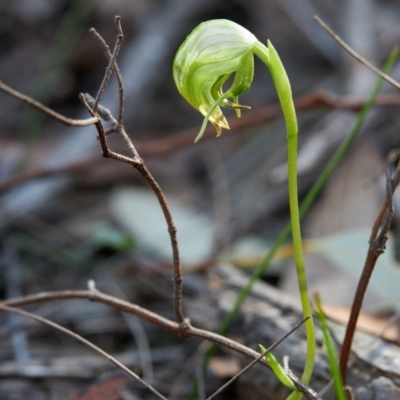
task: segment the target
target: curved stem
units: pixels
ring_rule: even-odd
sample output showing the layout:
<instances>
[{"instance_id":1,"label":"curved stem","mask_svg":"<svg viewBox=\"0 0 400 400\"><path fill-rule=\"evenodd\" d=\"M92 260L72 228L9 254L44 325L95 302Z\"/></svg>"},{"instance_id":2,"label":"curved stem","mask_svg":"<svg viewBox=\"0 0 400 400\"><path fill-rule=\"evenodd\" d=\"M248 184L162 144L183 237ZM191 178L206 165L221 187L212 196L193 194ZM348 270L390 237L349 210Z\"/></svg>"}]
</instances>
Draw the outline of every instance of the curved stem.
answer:
<instances>
[{"instance_id":1,"label":"curved stem","mask_svg":"<svg viewBox=\"0 0 400 400\"><path fill-rule=\"evenodd\" d=\"M186 326L182 305L182 271L177 235L177 230L167 201L161 188L143 162L132 165L140 172L140 173L145 180L147 181L157 198L162 210L168 227L168 231L170 238L173 255L174 275L173 283L174 299L174 307L176 316L179 323Z\"/></svg>"},{"instance_id":2,"label":"curved stem","mask_svg":"<svg viewBox=\"0 0 400 400\"><path fill-rule=\"evenodd\" d=\"M294 255L299 289L303 313L304 316L311 316L305 324L307 340L307 349L306 360L302 377L302 381L307 385L311 378L314 366L315 354L315 335L314 324L312 316L312 310L309 295L303 255L298 198L297 173L297 145L298 131L297 120L289 80L282 63L276 51L268 40L268 48L259 42L255 45L254 52L266 65L270 70L278 95L282 108L286 124L288 145L288 181L289 199ZM288 397L292 400L301 398L303 396L298 392L294 392Z\"/></svg>"}]
</instances>

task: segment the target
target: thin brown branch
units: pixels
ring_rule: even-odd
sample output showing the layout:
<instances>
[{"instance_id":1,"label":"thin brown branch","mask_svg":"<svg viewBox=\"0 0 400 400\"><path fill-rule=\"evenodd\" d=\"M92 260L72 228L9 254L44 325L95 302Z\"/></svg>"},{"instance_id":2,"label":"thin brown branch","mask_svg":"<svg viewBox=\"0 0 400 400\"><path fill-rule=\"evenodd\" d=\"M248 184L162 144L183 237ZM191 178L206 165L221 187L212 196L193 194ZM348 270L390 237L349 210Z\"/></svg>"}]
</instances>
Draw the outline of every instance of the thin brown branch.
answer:
<instances>
[{"instance_id":1,"label":"thin brown branch","mask_svg":"<svg viewBox=\"0 0 400 400\"><path fill-rule=\"evenodd\" d=\"M105 75L95 100L90 105L91 97L80 94L80 99L88 111L93 117L90 121L95 124L97 130L103 157L119 160L134 166L148 183L154 192L159 202L166 220L171 241L173 254L174 276L174 305L177 318L180 324L184 327L186 326L182 306L182 270L180 262L179 250L177 236L177 231L166 199L160 187L143 162L126 132L122 123L123 109L119 113L119 120L117 124L109 111L102 106L101 111L104 117L112 122L114 126L123 137L128 147L133 152L133 158L128 157L114 152L109 149L107 141L107 136L103 126L97 115L99 102L110 79L113 69L117 70L116 59L117 59L123 38L122 28L120 22L120 18L116 17L115 21L118 29L118 33L115 45L106 70ZM54 118L62 120L66 120L62 115L60 119L58 114L48 109L32 99L20 94L7 86L4 85L6 93L10 93ZM90 30L99 40L106 52L109 57L109 49L103 38L96 31ZM123 108L123 83L119 73L120 97L120 109Z\"/></svg>"},{"instance_id":2,"label":"thin brown branch","mask_svg":"<svg viewBox=\"0 0 400 400\"><path fill-rule=\"evenodd\" d=\"M137 156L133 158L127 157L121 154L111 151L108 147L106 134L100 120L96 125L102 150L103 156L107 158L112 158L129 164L139 171L143 178L147 181L157 198L164 215L167 224L170 237L173 255L174 275L173 286L174 284L174 307L177 318L180 324L186 325L182 307L182 273L177 236L177 230L166 199L161 188L150 172L146 167L143 161L132 144L134 152ZM95 116L94 111L88 103L88 98L81 93L81 100L90 113ZM110 111L104 108L107 118L112 118ZM119 131L125 131L122 126ZM91 98L89 95L89 102Z\"/></svg>"},{"instance_id":3,"label":"thin brown branch","mask_svg":"<svg viewBox=\"0 0 400 400\"><path fill-rule=\"evenodd\" d=\"M130 139L126 134L122 125L118 130L122 133L128 146L134 154L134 158L127 157L121 154L116 153L110 150L107 143L107 136L101 121L97 119L96 126L101 147L103 157L108 158L112 158L129 164L139 171L142 176L146 180L156 196L162 209L167 224L170 237L173 255L174 275L174 306L178 321L184 325L186 324L182 307L182 271L179 252L176 227L166 199L162 190L140 157ZM91 96L86 96L81 93L80 98L82 102L93 117L97 116L94 107L95 103L91 106L88 101L92 100ZM102 107L101 110L104 117L110 120L114 123L116 122L110 111Z\"/></svg>"},{"instance_id":4,"label":"thin brown branch","mask_svg":"<svg viewBox=\"0 0 400 400\"><path fill-rule=\"evenodd\" d=\"M121 73L117 64L117 62L115 62L114 67L118 84L119 92L118 122L120 126L123 126L124 116L124 87ZM122 35L122 28L120 18L116 18L115 21L118 32Z\"/></svg>"},{"instance_id":5,"label":"thin brown branch","mask_svg":"<svg viewBox=\"0 0 400 400\"><path fill-rule=\"evenodd\" d=\"M138 160L123 155L109 150L109 157L107 158L112 158L119 161L126 163L135 167L137 166L135 165L141 165L142 161L140 159Z\"/></svg>"},{"instance_id":6,"label":"thin brown branch","mask_svg":"<svg viewBox=\"0 0 400 400\"><path fill-rule=\"evenodd\" d=\"M134 166L141 174L151 187L157 198L161 207L168 226L168 230L170 238L173 254L174 276L173 282L174 288L174 306L178 321L183 324L186 324L182 308L182 271L180 258L178 245L177 232L169 207L163 192L157 182L146 167L144 163L135 165Z\"/></svg>"},{"instance_id":7,"label":"thin brown branch","mask_svg":"<svg viewBox=\"0 0 400 400\"><path fill-rule=\"evenodd\" d=\"M200 338L217 344L253 359L259 357L259 353L231 339L209 331L196 328L187 323L184 326L177 322L168 319L155 313L137 305L103 293L97 290L66 290L62 291L45 292L12 299L0 302L0 304L12 307L16 307L58 300L75 299L84 299L101 303L123 312L133 314L159 327L181 336ZM265 361L261 359L259 363L268 368L270 368Z\"/></svg>"},{"instance_id":8,"label":"thin brown branch","mask_svg":"<svg viewBox=\"0 0 400 400\"><path fill-rule=\"evenodd\" d=\"M314 18L327 33L336 41L353 57L358 61L375 73L398 89L400 89L400 83L399 83L388 75L383 72L369 62L361 56L355 51L347 44L331 29L317 16L314 16Z\"/></svg>"},{"instance_id":9,"label":"thin brown branch","mask_svg":"<svg viewBox=\"0 0 400 400\"><path fill-rule=\"evenodd\" d=\"M118 84L119 92L119 111L118 122L120 125L123 123L124 111L124 87L122 77L116 59L114 65L114 69L116 76ZM112 59L112 54L108 45L103 38L93 27L89 32L97 39L102 47L105 54L108 60ZM115 17L115 21L117 29L119 35L123 35L121 23L119 17Z\"/></svg>"},{"instance_id":10,"label":"thin brown branch","mask_svg":"<svg viewBox=\"0 0 400 400\"><path fill-rule=\"evenodd\" d=\"M95 124L99 119L95 117L91 118L82 120L76 120L68 118L56 112L40 103L28 96L21 93L14 89L10 87L0 80L0 90L26 103L30 106L36 109L46 115L68 126L82 127Z\"/></svg>"},{"instance_id":11,"label":"thin brown branch","mask_svg":"<svg viewBox=\"0 0 400 400\"><path fill-rule=\"evenodd\" d=\"M104 129L103 125L100 120L98 120L95 125L96 128L98 133L98 137L99 139L102 151L102 156L106 158L110 157L110 153L109 148L107 142L107 136L104 130ZM97 117L97 115L87 102L85 97L83 93L82 92L79 96L80 99L90 114Z\"/></svg>"},{"instance_id":12,"label":"thin brown branch","mask_svg":"<svg viewBox=\"0 0 400 400\"><path fill-rule=\"evenodd\" d=\"M113 71L115 67L115 63L118 57L119 51L120 51L123 39L124 38L120 22L120 16L115 16L115 22L117 26L118 32L116 40L112 54L109 59L109 63L106 69L104 77L99 89L93 105L93 110L97 113L97 108L99 104L110 79ZM101 36L97 33L94 37L98 38ZM89 31L93 33L93 28Z\"/></svg>"},{"instance_id":13,"label":"thin brown branch","mask_svg":"<svg viewBox=\"0 0 400 400\"><path fill-rule=\"evenodd\" d=\"M139 376L129 369L115 358L78 334L62 326L47 319L26 311L16 308L8 306L4 304L0 304L0 308L4 311L15 313L19 314L26 317L37 321L47 325L64 333L68 335L81 342L92 349L99 353L134 379L139 382L145 387L159 398L164 400L168 400L166 398L150 385L139 377Z\"/></svg>"},{"instance_id":14,"label":"thin brown branch","mask_svg":"<svg viewBox=\"0 0 400 400\"><path fill-rule=\"evenodd\" d=\"M177 318L180 324L186 325L182 307L182 270L180 260L179 249L177 237L177 230L175 225L166 199L160 186L146 167L143 161L139 156L135 148L134 150L138 157L133 158L127 157L121 154L109 150L107 143L107 137L101 122L99 123L98 133L102 150L103 156L107 158L112 158L126 163L131 165L141 173L142 177L146 180L158 199L160 206L161 207L167 224L171 242L173 255L174 275L173 286L174 284L174 307ZM93 115L94 113L87 101L85 96L81 95L81 99L88 110ZM124 130L122 126L121 131Z\"/></svg>"},{"instance_id":15,"label":"thin brown branch","mask_svg":"<svg viewBox=\"0 0 400 400\"><path fill-rule=\"evenodd\" d=\"M398 161L394 171L390 166L387 175L387 193L385 198L382 203L371 232L369 243L369 248L363 270L358 284L353 302L347 327L341 351L340 364L340 370L345 384L348 363L357 322L369 281L375 267L378 257L384 252L393 215L392 196L400 181L400 164Z\"/></svg>"},{"instance_id":16,"label":"thin brown branch","mask_svg":"<svg viewBox=\"0 0 400 400\"><path fill-rule=\"evenodd\" d=\"M104 118L108 120L112 125L122 136L127 146L133 152L133 158L128 157L110 150L107 143L107 135L100 120L96 126L102 150L103 156L108 158L112 158L129 164L139 171L143 178L147 181L157 198L164 215L167 225L171 243L173 255L174 277L173 283L174 305L175 313L178 321L184 330L187 324L184 317L182 305L182 273L177 236L177 231L166 199L161 188L158 184L145 165L128 135L126 133L123 125L123 121L115 121L110 111L104 107L98 110L99 101L111 75L112 71L116 65L116 61L121 45L123 35L119 17L115 17L118 33L113 53L111 57L100 89L92 107L90 103L92 99L90 95L85 96L81 94L81 100L91 115L97 115L97 112L102 113ZM106 51L106 55L109 56L109 50L100 34L96 32L95 35L99 39ZM122 78L119 83L123 89ZM120 109L124 104L120 103ZM124 114L121 110L120 116Z\"/></svg>"}]
</instances>

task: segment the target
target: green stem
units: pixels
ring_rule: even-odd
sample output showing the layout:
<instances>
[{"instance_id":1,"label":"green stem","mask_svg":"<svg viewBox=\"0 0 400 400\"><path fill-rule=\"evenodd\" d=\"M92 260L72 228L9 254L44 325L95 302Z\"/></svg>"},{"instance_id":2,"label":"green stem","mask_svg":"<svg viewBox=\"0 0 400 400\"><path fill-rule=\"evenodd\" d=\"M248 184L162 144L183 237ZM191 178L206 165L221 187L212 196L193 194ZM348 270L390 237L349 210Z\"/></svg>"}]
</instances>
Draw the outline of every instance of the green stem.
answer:
<instances>
[{"instance_id":1,"label":"green stem","mask_svg":"<svg viewBox=\"0 0 400 400\"><path fill-rule=\"evenodd\" d=\"M291 226L293 241L294 256L301 302L304 317L311 316L305 323L307 342L307 350L305 366L302 377L302 381L307 385L311 378L314 366L315 354L315 332L311 304L309 296L302 246L298 197L297 172L297 146L298 130L296 114L291 91L290 83L288 77L278 54L270 42L268 40L268 49L259 41L255 47L254 52L266 65L270 70L274 83L282 108L286 124L288 145L288 185ZM298 392L293 392L289 399L299 399L303 396Z\"/></svg>"}]
</instances>

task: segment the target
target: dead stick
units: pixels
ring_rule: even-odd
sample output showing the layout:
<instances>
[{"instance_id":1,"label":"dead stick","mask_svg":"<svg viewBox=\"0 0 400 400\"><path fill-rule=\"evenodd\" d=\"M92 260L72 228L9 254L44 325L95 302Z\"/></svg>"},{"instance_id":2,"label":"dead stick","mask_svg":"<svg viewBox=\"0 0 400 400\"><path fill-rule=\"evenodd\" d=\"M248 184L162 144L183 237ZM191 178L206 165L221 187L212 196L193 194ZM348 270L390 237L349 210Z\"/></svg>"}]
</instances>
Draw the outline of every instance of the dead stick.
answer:
<instances>
[{"instance_id":1,"label":"dead stick","mask_svg":"<svg viewBox=\"0 0 400 400\"><path fill-rule=\"evenodd\" d=\"M179 323L168 319L162 316L137 305L115 297L103 293L97 290L66 290L62 291L44 292L8 300L0 302L2 304L11 307L16 307L58 300L77 299L84 299L101 303L123 312L133 314L159 327L172 332L181 336L194 337L206 340L217 344L253 359L259 357L260 353L253 350L231 339L209 331L193 327L188 323L183 326ZM258 361L265 367L269 368L265 360Z\"/></svg>"},{"instance_id":2,"label":"dead stick","mask_svg":"<svg viewBox=\"0 0 400 400\"><path fill-rule=\"evenodd\" d=\"M369 244L369 249L361 276L358 284L353 302L347 327L341 351L340 362L340 370L345 384L346 379L347 367L357 322L369 281L379 256L384 252L386 243L388 239L388 233L393 215L392 196L394 191L400 182L400 164L398 163L394 172L390 168L387 177L387 193L386 197L383 201L372 229Z\"/></svg>"}]
</instances>

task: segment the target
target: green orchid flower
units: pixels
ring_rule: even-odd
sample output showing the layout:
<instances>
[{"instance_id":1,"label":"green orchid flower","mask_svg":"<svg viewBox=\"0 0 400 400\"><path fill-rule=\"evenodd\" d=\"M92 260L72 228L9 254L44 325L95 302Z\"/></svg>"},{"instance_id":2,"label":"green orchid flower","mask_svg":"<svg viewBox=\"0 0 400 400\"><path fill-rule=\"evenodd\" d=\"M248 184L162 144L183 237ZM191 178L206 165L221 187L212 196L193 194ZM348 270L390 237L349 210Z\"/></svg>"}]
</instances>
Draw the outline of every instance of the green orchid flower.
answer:
<instances>
[{"instance_id":1,"label":"green orchid flower","mask_svg":"<svg viewBox=\"0 0 400 400\"><path fill-rule=\"evenodd\" d=\"M221 129L229 129L228 123L219 106L237 109L238 116L240 116L240 108L250 108L238 104L238 96L248 91L253 79L254 70L253 47L257 41L256 37L238 24L227 20L212 20L203 23L193 30L178 50L173 63L173 76L177 87L181 95L195 108L205 116L205 122L200 133L196 138L196 142L202 137L207 121L211 122L217 130L217 136L221 135ZM222 87L225 81L235 72L234 81L229 89L224 93ZM232 97L233 103L227 100Z\"/></svg>"}]
</instances>

